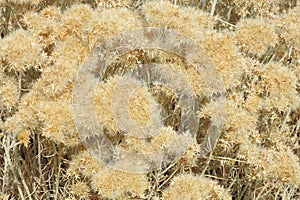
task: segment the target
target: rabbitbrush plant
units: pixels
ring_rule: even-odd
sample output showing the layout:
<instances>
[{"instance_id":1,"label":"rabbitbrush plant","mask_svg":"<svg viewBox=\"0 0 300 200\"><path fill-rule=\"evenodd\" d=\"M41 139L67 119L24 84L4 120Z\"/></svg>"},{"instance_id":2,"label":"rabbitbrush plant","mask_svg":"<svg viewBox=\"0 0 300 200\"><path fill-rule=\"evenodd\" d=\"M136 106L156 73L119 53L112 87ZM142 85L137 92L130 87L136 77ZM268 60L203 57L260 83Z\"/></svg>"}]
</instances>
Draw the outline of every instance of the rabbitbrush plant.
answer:
<instances>
[{"instance_id":1,"label":"rabbitbrush plant","mask_svg":"<svg viewBox=\"0 0 300 200\"><path fill-rule=\"evenodd\" d=\"M258 0L174 1L159 1L103 0L83 1L5 0L0 3L0 199L275 199L300 199L300 129L300 96L299 92L300 64L300 9L297 0L275 1ZM208 77L187 65L184 59L174 54L156 49L149 50L137 49L118 58L107 69L95 92L94 105L97 121L102 125L104 133L120 153L153 152L173 142L181 125L182 108L178 97L172 88L157 82L137 88L128 101L129 117L141 128L151 121L157 120L157 108L162 108L164 126L149 141L137 139L122 129L112 108L115 98L121 101L125 96L115 91L127 72L142 64L159 63L167 73L180 76L196 97L198 128L185 153L176 160L146 173L136 173L109 168L90 154L82 141L76 128L72 111L74 85L81 65L87 61L93 50L102 43L117 35L145 27L162 27L172 29L192 40L202 47L213 62L222 79L226 91L225 120L221 136L215 148L208 155L200 156L202 142L206 138L211 121L219 109L210 98L210 90L205 81Z\"/></svg>"}]
</instances>

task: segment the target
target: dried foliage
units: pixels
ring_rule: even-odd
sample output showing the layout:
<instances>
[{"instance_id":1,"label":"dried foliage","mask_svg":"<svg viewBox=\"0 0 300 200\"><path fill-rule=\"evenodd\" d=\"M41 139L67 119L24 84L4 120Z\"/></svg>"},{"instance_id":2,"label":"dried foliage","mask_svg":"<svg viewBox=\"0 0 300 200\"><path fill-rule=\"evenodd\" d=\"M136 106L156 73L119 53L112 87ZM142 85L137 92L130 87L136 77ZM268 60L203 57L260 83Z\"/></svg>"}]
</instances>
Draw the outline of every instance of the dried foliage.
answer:
<instances>
[{"instance_id":1,"label":"dried foliage","mask_svg":"<svg viewBox=\"0 0 300 200\"><path fill-rule=\"evenodd\" d=\"M136 1L128 0L65 0L61 1L35 0L5 0L0 3L0 199L180 199L300 199L300 66L300 7L297 0L211 0ZM89 154L80 139L73 118L72 108L74 83L81 65L87 58L95 46L115 35L147 26L160 26L173 29L198 43L212 59L223 80L226 91L226 117L221 136L214 151L199 160L199 153L213 114L219 108L210 101L209 94L204 81L206 77L187 65L183 59L170 53L157 50L146 51L139 49L122 56L107 69L104 80L99 83L95 96L95 108L98 122L103 125L103 131L120 152L153 152L175 141L180 123L181 108L178 104L178 96L169 88L159 83L153 83L150 88L140 86L129 99L129 115L140 127L147 128L146 124L159 114L158 107L162 107L166 125L149 141L139 140L120 128L112 112L114 92L122 76L137 65L154 61L164 65L166 69L178 73L190 86L197 98L199 130L184 155L177 160L148 173L133 173L115 170L105 166ZM121 92L117 98L124 98Z\"/></svg>"}]
</instances>

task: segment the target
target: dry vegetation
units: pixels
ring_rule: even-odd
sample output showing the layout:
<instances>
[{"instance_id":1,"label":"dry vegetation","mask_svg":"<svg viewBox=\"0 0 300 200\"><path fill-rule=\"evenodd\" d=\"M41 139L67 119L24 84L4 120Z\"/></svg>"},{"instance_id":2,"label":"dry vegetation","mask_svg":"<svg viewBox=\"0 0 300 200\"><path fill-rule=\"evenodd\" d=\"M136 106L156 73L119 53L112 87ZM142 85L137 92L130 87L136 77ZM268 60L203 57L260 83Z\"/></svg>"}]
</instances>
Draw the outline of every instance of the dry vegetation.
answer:
<instances>
[{"instance_id":1,"label":"dry vegetation","mask_svg":"<svg viewBox=\"0 0 300 200\"><path fill-rule=\"evenodd\" d=\"M175 199L280 199L285 200L300 199L300 87L300 7L295 0L189 0L156 1L112 0L2 0L0 6L0 199ZM198 154L201 142L205 136L214 107L209 100L203 77L192 68L186 67L182 59L168 53L159 51L146 52L140 49L122 57L110 67L106 75L106 81L100 81L95 98L95 107L98 121L102 124L108 137L123 151L152 151L164 145L175 137L180 113L176 95L168 88L155 83L150 89L140 88L130 100L130 113L132 118L143 127L143 121L151 119L149 108L158 100L168 114L165 128L160 131L151 145L126 135L120 129L112 116L111 108L113 92L117 79L137 63L147 63L153 61L165 64L182 75L190 85L198 99L200 124L196 140L191 144L188 150L179 160L161 168L148 173L133 173L114 170L103 165L89 154L79 138L73 119L72 108L72 92L79 67L96 45L117 34L148 26L162 26L174 29L199 43L211 57L223 79L226 90L226 121L216 148L207 157L199 159Z\"/></svg>"}]
</instances>

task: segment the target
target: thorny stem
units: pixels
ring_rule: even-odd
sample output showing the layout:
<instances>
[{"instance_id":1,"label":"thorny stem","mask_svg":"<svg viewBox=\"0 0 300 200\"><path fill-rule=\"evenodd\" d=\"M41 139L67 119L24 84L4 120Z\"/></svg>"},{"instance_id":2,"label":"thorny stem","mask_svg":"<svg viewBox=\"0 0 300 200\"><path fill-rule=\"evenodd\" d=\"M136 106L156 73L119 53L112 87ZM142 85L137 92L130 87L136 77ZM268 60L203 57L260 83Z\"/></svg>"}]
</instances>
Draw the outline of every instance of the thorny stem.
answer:
<instances>
[{"instance_id":1,"label":"thorny stem","mask_svg":"<svg viewBox=\"0 0 300 200\"><path fill-rule=\"evenodd\" d=\"M27 194L26 200L27 199L33 200L32 199L32 194L29 189L25 181L25 179L19 167L18 169L18 173L20 177L22 183Z\"/></svg>"},{"instance_id":2,"label":"thorny stem","mask_svg":"<svg viewBox=\"0 0 300 200\"><path fill-rule=\"evenodd\" d=\"M160 189L161 188L167 183L171 180L178 171L180 168L178 168L180 167L176 168L172 174L158 187Z\"/></svg>"},{"instance_id":3,"label":"thorny stem","mask_svg":"<svg viewBox=\"0 0 300 200\"><path fill-rule=\"evenodd\" d=\"M8 5L9 3L9 8L11 12L14 16L17 23L18 27L19 28L23 29L21 25L15 12L13 9L13 7L10 1L11 0L7 0Z\"/></svg>"},{"instance_id":4,"label":"thorny stem","mask_svg":"<svg viewBox=\"0 0 300 200\"><path fill-rule=\"evenodd\" d=\"M210 14L211 18L212 17L214 16L215 8L216 8L217 0L211 0L212 2L212 6Z\"/></svg>"},{"instance_id":5,"label":"thorny stem","mask_svg":"<svg viewBox=\"0 0 300 200\"><path fill-rule=\"evenodd\" d=\"M257 200L261 198L260 197L265 195L266 194L270 192L270 189L267 193L266 191L264 195L263 194L266 189L267 189L268 185L269 184L265 184L263 188L261 190L258 195L255 199Z\"/></svg>"},{"instance_id":6,"label":"thorny stem","mask_svg":"<svg viewBox=\"0 0 300 200\"><path fill-rule=\"evenodd\" d=\"M208 159L206 163L205 167L200 176L202 177L206 171L209 167L209 164L211 160L212 155L211 157L212 153L211 151L208 157Z\"/></svg>"},{"instance_id":7,"label":"thorny stem","mask_svg":"<svg viewBox=\"0 0 300 200\"><path fill-rule=\"evenodd\" d=\"M20 162L20 158L18 158L17 162L18 164L17 171L21 181L25 190L27 194L26 200L27 199L33 200L32 199L32 193L31 193L29 188L25 181L25 179L22 172L21 173L20 165L21 167ZM20 153L18 149L19 148L15 148L14 154L16 155L13 157L17 158ZM15 139L13 136L13 140L15 144Z\"/></svg>"},{"instance_id":8,"label":"thorny stem","mask_svg":"<svg viewBox=\"0 0 300 200\"><path fill-rule=\"evenodd\" d=\"M150 186L149 191L148 198L146 199L150 200L151 200L151 199L155 193L154 189L155 190L158 188L160 180L159 179L160 175L161 174L156 171L155 171L151 173L154 178L155 182L154 185Z\"/></svg>"},{"instance_id":9,"label":"thorny stem","mask_svg":"<svg viewBox=\"0 0 300 200\"><path fill-rule=\"evenodd\" d=\"M10 154L10 149L15 147L13 146L15 145L10 145L11 141L10 142L10 138L9 136L5 136L4 139L4 143L5 143L4 147L5 155L4 160L5 158L5 164L6 162L8 166L9 166L12 173L17 186L17 187L20 197L22 200L25 199L23 192L20 186L22 184L18 181L20 180L17 178L16 172L11 161Z\"/></svg>"},{"instance_id":10,"label":"thorny stem","mask_svg":"<svg viewBox=\"0 0 300 200\"><path fill-rule=\"evenodd\" d=\"M19 88L18 99L19 101L21 99L22 85L22 73L19 73L18 77L19 81L18 79L19 84Z\"/></svg>"},{"instance_id":11,"label":"thorny stem","mask_svg":"<svg viewBox=\"0 0 300 200\"><path fill-rule=\"evenodd\" d=\"M59 148L59 150L57 150L54 146L55 152L55 153L58 157L56 162L58 170L57 168L57 172L55 176L55 192L54 199L57 200L58 200L59 190L60 177L61 169L61 156L63 152L63 148Z\"/></svg>"},{"instance_id":12,"label":"thorny stem","mask_svg":"<svg viewBox=\"0 0 300 200\"><path fill-rule=\"evenodd\" d=\"M291 109L290 107L283 122L281 126L280 132L283 132L284 128L286 124L291 111Z\"/></svg>"},{"instance_id":13,"label":"thorny stem","mask_svg":"<svg viewBox=\"0 0 300 200\"><path fill-rule=\"evenodd\" d=\"M41 187L42 187L44 191L48 191L47 190L45 186L45 181L43 173L42 164L41 160L42 154L41 145L40 134L36 134L36 142L35 140L34 144L37 145L37 153L34 155L37 155L37 167L39 175L40 188ZM47 198L50 198L48 195ZM47 194L49 193L45 193L45 195Z\"/></svg>"},{"instance_id":14,"label":"thorny stem","mask_svg":"<svg viewBox=\"0 0 300 200\"><path fill-rule=\"evenodd\" d=\"M230 23L221 19L222 18L217 18L219 21L233 27L236 27L236 25Z\"/></svg>"}]
</instances>

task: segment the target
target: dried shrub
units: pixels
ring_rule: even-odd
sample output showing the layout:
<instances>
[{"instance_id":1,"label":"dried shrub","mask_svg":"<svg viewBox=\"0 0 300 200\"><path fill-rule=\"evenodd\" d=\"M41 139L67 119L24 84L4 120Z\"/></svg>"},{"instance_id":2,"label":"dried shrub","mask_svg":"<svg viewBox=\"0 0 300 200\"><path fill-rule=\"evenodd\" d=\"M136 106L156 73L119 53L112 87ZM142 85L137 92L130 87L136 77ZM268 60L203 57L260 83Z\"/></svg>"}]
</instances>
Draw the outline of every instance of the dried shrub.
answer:
<instances>
[{"instance_id":1,"label":"dried shrub","mask_svg":"<svg viewBox=\"0 0 300 200\"><path fill-rule=\"evenodd\" d=\"M136 1L126 0L64 1L26 0L18 1L0 1L0 199L298 199L300 190L299 97L300 60L299 7L296 0L280 1L253 0L189 1ZM156 62L163 67L162 73L183 77L173 84L187 83L192 91L191 95L197 99L199 126L195 137L190 139L186 152L179 158L148 173L135 173L120 171L105 166L89 153L80 138L74 122L72 110L74 84L80 67L89 57L93 48L115 35L148 26L165 27L175 30L198 43L212 59L225 84L227 101L224 109L210 101L214 98L206 85L207 74L201 74L192 66L187 65L184 59L171 53L155 49L138 49L121 56L111 64L98 84L94 101L97 120L103 127L103 132L114 144L116 155L121 157L129 153L152 153L174 143L164 155L171 157L180 151L186 137L177 134L184 109L178 104L179 98L172 88L156 82L136 88L137 82L130 78L122 79L125 73L132 71L138 65ZM200 159L201 144L208 131L212 117L223 109L227 112L222 129L222 135L213 151ZM113 101L115 97L122 103L127 92L135 89L128 101L130 120L118 121L113 109ZM165 126L153 134L148 132L148 122L156 121L154 128L163 122ZM131 128L126 130L120 125L133 122L143 129ZM127 132L147 137L148 141L139 139ZM115 92L123 80L123 91ZM164 116L163 120L159 119L160 113Z\"/></svg>"},{"instance_id":2,"label":"dried shrub","mask_svg":"<svg viewBox=\"0 0 300 200\"><path fill-rule=\"evenodd\" d=\"M260 57L265 54L268 49L268 48L272 47L276 44L277 38L277 36L273 27L269 25L271 23L269 22L268 22L263 19L244 19L246 20L241 20L237 25L236 39L242 49L246 52L253 55L258 55L256 56Z\"/></svg>"},{"instance_id":3,"label":"dried shrub","mask_svg":"<svg viewBox=\"0 0 300 200\"><path fill-rule=\"evenodd\" d=\"M183 174L176 177L174 177L171 183L169 188L164 191L163 194L164 198L172 200L179 199L177 200L190 199L224 199L228 200L232 198L230 196L228 193L224 188L220 187L217 183L207 178L203 177L198 177L193 175L187 174Z\"/></svg>"}]
</instances>

